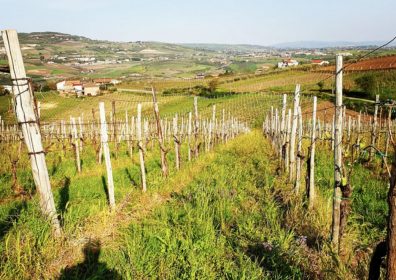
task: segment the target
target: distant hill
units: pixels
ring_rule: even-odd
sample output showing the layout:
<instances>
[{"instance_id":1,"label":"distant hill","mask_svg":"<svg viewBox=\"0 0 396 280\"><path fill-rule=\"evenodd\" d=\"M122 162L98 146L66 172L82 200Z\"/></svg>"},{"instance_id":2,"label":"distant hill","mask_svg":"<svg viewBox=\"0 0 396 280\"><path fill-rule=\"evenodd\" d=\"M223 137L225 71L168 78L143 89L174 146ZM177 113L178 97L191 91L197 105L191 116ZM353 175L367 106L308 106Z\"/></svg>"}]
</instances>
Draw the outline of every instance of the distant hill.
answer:
<instances>
[{"instance_id":1,"label":"distant hill","mask_svg":"<svg viewBox=\"0 0 396 280\"><path fill-rule=\"evenodd\" d=\"M261 45L239 44L221 44L199 43L183 43L179 45L191 48L198 49L213 51L225 51L246 52L254 52L267 51L271 49L271 47L261 46Z\"/></svg>"},{"instance_id":2,"label":"distant hill","mask_svg":"<svg viewBox=\"0 0 396 280\"><path fill-rule=\"evenodd\" d=\"M272 47L278 48L289 49L306 48L310 49L315 48L326 48L349 47L360 47L377 46L381 45L385 43L384 41L364 41L360 42L342 41L297 41L293 42L288 42L276 44L272 45ZM396 46L396 45L395 41L391 46Z\"/></svg>"},{"instance_id":3,"label":"distant hill","mask_svg":"<svg viewBox=\"0 0 396 280\"><path fill-rule=\"evenodd\" d=\"M187 47L175 44L150 41L122 42L117 42L102 40L96 40L81 36L68 34L57 32L52 32L48 31L46 32L18 33L19 40L22 45L34 45L34 48L44 54L51 55L62 53L66 53L75 52L102 56L104 55L118 57L125 53L136 56L140 54L147 55L161 55L181 53L191 53L193 50ZM0 43L2 43L2 39L0 36ZM146 49L151 50L149 53Z\"/></svg>"}]
</instances>

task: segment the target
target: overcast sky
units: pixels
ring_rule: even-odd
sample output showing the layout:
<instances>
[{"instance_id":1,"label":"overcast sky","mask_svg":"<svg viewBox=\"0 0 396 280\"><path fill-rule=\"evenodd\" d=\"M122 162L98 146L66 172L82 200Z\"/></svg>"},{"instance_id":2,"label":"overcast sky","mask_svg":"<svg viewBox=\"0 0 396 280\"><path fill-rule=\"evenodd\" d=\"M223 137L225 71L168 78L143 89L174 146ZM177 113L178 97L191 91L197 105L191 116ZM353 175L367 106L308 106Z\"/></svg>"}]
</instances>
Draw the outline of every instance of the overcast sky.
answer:
<instances>
[{"instance_id":1,"label":"overcast sky","mask_svg":"<svg viewBox=\"0 0 396 280\"><path fill-rule=\"evenodd\" d=\"M19 32L48 31L55 31L85 36L94 39L103 39L121 41L147 40L180 43L239 43L267 45L284 42L309 40L322 41L359 41L388 40L396 35L396 0L261 0L139 0L0 0L0 29L15 29Z\"/></svg>"}]
</instances>

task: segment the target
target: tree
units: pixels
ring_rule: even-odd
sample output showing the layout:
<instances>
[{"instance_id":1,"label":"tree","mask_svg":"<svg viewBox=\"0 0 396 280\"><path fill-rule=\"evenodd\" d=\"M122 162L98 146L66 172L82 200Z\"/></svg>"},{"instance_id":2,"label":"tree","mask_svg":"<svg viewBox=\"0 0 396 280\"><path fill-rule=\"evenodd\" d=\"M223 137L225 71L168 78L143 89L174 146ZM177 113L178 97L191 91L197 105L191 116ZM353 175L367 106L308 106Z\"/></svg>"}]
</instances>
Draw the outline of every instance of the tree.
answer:
<instances>
[{"instance_id":1,"label":"tree","mask_svg":"<svg viewBox=\"0 0 396 280\"><path fill-rule=\"evenodd\" d=\"M208 84L209 91L212 93L214 93L216 91L218 84L218 80L216 79L212 79Z\"/></svg>"},{"instance_id":2,"label":"tree","mask_svg":"<svg viewBox=\"0 0 396 280\"><path fill-rule=\"evenodd\" d=\"M373 97L376 95L377 84L377 80L374 74L368 73L369 74L364 74L364 75L356 79L355 80L356 84L367 94L368 94Z\"/></svg>"},{"instance_id":3,"label":"tree","mask_svg":"<svg viewBox=\"0 0 396 280\"><path fill-rule=\"evenodd\" d=\"M324 83L323 81L319 81L317 84L318 88L319 86L319 91L322 92L323 91Z\"/></svg>"}]
</instances>

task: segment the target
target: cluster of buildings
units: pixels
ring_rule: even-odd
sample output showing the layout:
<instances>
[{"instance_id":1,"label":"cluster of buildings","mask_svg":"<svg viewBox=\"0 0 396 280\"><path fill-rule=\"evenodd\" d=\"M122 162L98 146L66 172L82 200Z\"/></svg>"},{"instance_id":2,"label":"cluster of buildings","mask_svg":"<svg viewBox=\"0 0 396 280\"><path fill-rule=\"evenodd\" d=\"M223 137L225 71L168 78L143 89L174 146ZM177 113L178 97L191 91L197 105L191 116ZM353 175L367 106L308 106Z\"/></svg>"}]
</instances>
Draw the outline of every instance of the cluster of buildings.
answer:
<instances>
[{"instance_id":1,"label":"cluster of buildings","mask_svg":"<svg viewBox=\"0 0 396 280\"><path fill-rule=\"evenodd\" d=\"M115 85L121 82L115 79L105 78L101 78L99 79L95 79L87 82L79 80L70 80L66 81L66 80L59 82L56 85L57 90L59 93L72 94L76 94L77 97L88 96L97 96L100 92L100 87L106 85Z\"/></svg>"},{"instance_id":2,"label":"cluster of buildings","mask_svg":"<svg viewBox=\"0 0 396 280\"><path fill-rule=\"evenodd\" d=\"M285 59L283 61L279 62L278 61L277 67L279 68L283 68L297 66L299 65L299 62L297 60L291 59ZM318 59L314 59L312 60L311 61L311 65L318 65L322 66L330 64L329 63L329 61Z\"/></svg>"},{"instance_id":3,"label":"cluster of buildings","mask_svg":"<svg viewBox=\"0 0 396 280\"><path fill-rule=\"evenodd\" d=\"M280 62L278 62L277 66L279 67L277 68L282 68L291 67L299 65L299 62L297 60L291 59L284 59L284 60Z\"/></svg>"}]
</instances>

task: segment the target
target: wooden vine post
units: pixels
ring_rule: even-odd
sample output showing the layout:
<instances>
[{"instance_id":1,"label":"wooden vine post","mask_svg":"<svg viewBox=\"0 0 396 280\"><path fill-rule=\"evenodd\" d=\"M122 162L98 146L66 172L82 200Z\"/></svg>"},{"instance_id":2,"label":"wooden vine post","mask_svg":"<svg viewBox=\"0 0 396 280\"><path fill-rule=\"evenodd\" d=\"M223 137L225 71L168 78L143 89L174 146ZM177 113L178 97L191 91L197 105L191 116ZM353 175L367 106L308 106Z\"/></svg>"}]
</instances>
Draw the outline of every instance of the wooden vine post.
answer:
<instances>
[{"instance_id":1,"label":"wooden vine post","mask_svg":"<svg viewBox=\"0 0 396 280\"><path fill-rule=\"evenodd\" d=\"M314 178L315 180L314 171L315 160L316 132L316 120L317 102L317 98L315 95L313 98L312 123L311 138L311 140L309 161L309 182L308 191L309 207L313 207L315 199L315 184Z\"/></svg>"},{"instance_id":2,"label":"wooden vine post","mask_svg":"<svg viewBox=\"0 0 396 280\"><path fill-rule=\"evenodd\" d=\"M166 156L168 151L166 147L165 146L161 123L159 110L158 103L156 97L156 92L153 86L152 88L152 93L154 109L154 113L156 121L157 133L160 150L161 158L161 165L162 175L165 177L169 176L168 175L168 167L167 160Z\"/></svg>"},{"instance_id":3,"label":"wooden vine post","mask_svg":"<svg viewBox=\"0 0 396 280\"><path fill-rule=\"evenodd\" d=\"M280 127L279 151L280 163L282 167L282 170L284 170L285 164L284 165L285 157L285 146L286 138L285 134L286 134L285 130L286 112L287 100L287 96L285 93L283 96L282 106L281 117Z\"/></svg>"},{"instance_id":4,"label":"wooden vine post","mask_svg":"<svg viewBox=\"0 0 396 280\"><path fill-rule=\"evenodd\" d=\"M294 188L295 188L295 192L298 193L300 188L301 174L301 163L303 158L302 151L303 130L303 125L301 108L299 105L298 110L298 129L297 148L297 152L296 171L296 178Z\"/></svg>"},{"instance_id":5,"label":"wooden vine post","mask_svg":"<svg viewBox=\"0 0 396 280\"><path fill-rule=\"evenodd\" d=\"M175 155L175 165L177 170L181 169L180 168L180 159L181 161L180 154L180 142L181 144L178 134L178 118L177 113L173 119L173 135L174 139Z\"/></svg>"},{"instance_id":6,"label":"wooden vine post","mask_svg":"<svg viewBox=\"0 0 396 280\"><path fill-rule=\"evenodd\" d=\"M145 169L144 152L144 148L142 138L142 121L141 117L142 105L139 103L137 107L137 126L136 124L137 131L137 135L139 154L141 173L141 184L143 192L146 192L147 189L146 184L146 174Z\"/></svg>"},{"instance_id":7,"label":"wooden vine post","mask_svg":"<svg viewBox=\"0 0 396 280\"><path fill-rule=\"evenodd\" d=\"M292 123L290 139L290 161L289 182L294 182L295 180L296 161L295 146L297 129L298 115L298 111L300 95L300 86L301 85L297 84L295 90L294 97L293 112Z\"/></svg>"},{"instance_id":8,"label":"wooden vine post","mask_svg":"<svg viewBox=\"0 0 396 280\"><path fill-rule=\"evenodd\" d=\"M70 121L72 133L72 138L74 138L74 143L72 144L74 147L75 151L75 155L76 165L78 173L81 173L81 167L80 152L79 143L80 141L77 133L77 129L76 125L75 118L71 117L70 120L72 121Z\"/></svg>"},{"instance_id":9,"label":"wooden vine post","mask_svg":"<svg viewBox=\"0 0 396 280\"><path fill-rule=\"evenodd\" d=\"M379 95L376 95L376 97L374 113L372 121L371 141L371 145L372 147L370 150L369 157L369 161L371 162L374 156L375 152L374 148L375 148L377 137L377 124L378 124L377 120L378 108L380 100L379 99Z\"/></svg>"},{"instance_id":10,"label":"wooden vine post","mask_svg":"<svg viewBox=\"0 0 396 280\"><path fill-rule=\"evenodd\" d=\"M188 149L188 161L191 161L191 150L192 152L191 143L192 127L192 112L189 112L188 119L187 139Z\"/></svg>"},{"instance_id":11,"label":"wooden vine post","mask_svg":"<svg viewBox=\"0 0 396 280\"><path fill-rule=\"evenodd\" d=\"M51 224L55 236L61 236L61 227L57 215L49 178L48 170L46 165L44 148L43 148L40 130L37 117L35 113L33 93L26 75L24 64L17 33L15 30L3 30L2 36L8 59L13 88L15 114L23 136L24 141L27 147L28 153L30 160L34 181L40 197L40 208L44 215L47 216Z\"/></svg>"},{"instance_id":12,"label":"wooden vine post","mask_svg":"<svg viewBox=\"0 0 396 280\"><path fill-rule=\"evenodd\" d=\"M342 119L343 115L342 108L343 104L342 97L343 92L342 91L342 65L343 57L340 55L336 55L336 99L335 108L334 143L334 189L333 202L332 225L332 243L335 249L338 253L339 247L340 219L341 190L342 179L343 177L342 170L342 125L343 121Z\"/></svg>"},{"instance_id":13,"label":"wooden vine post","mask_svg":"<svg viewBox=\"0 0 396 280\"><path fill-rule=\"evenodd\" d=\"M106 169L107 173L107 187L109 199L109 202L111 210L114 210L115 206L114 190L114 186L112 170L108 140L108 136L106 118L104 103L105 102L100 102L99 105L100 116L101 130L100 129L102 147L105 160Z\"/></svg>"},{"instance_id":14,"label":"wooden vine post","mask_svg":"<svg viewBox=\"0 0 396 280\"><path fill-rule=\"evenodd\" d=\"M389 189L387 197L388 205L388 209L387 238L386 242L387 246L387 259L386 268L387 272L386 275L386 279L396 279L396 145L393 139L391 128L391 123L388 123L388 127L391 141L393 146L393 158L391 170L391 175L389 179Z\"/></svg>"},{"instance_id":15,"label":"wooden vine post","mask_svg":"<svg viewBox=\"0 0 396 280\"><path fill-rule=\"evenodd\" d=\"M199 138L199 124L198 105L198 98L196 97L194 97L194 132L195 142L194 149L195 157L197 158L199 155L199 145L200 147Z\"/></svg>"}]
</instances>

